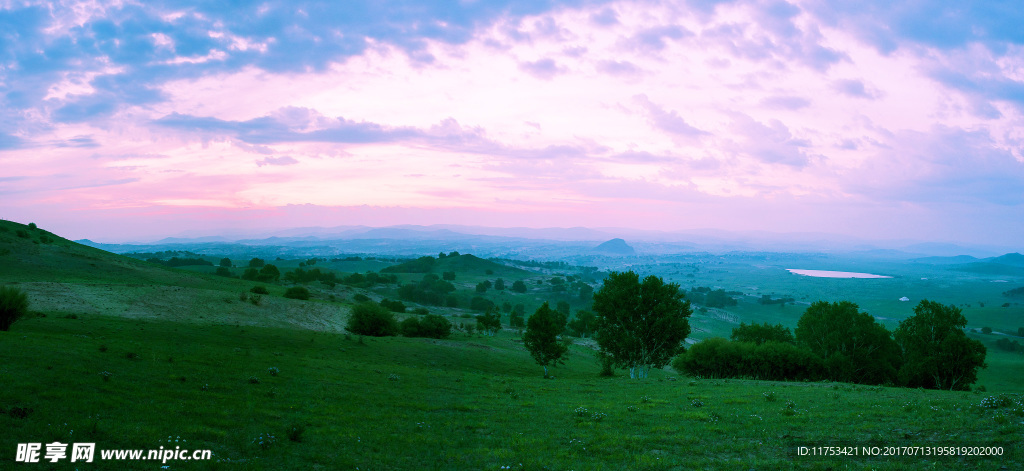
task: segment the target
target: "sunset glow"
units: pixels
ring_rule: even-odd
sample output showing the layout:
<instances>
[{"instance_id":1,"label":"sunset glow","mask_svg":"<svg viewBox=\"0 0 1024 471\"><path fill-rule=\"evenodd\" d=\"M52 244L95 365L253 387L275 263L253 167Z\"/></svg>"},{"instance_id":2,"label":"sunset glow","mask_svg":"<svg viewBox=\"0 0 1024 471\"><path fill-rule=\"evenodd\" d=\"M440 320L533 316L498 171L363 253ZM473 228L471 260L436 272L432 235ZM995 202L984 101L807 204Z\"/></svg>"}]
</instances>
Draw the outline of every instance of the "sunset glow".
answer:
<instances>
[{"instance_id":1,"label":"sunset glow","mask_svg":"<svg viewBox=\"0 0 1024 471\"><path fill-rule=\"evenodd\" d=\"M399 5L293 2L224 6L219 2L0 2L0 218L35 223L72 238L123 241L229 228L412 224L466 224L508 227L626 227L663 230L713 229L839 233L860 237L1017 244L1024 233L1024 10L1012 2L987 2L968 10L953 2L868 2L837 8L832 1L725 1L549 3L445 2Z\"/></svg>"}]
</instances>

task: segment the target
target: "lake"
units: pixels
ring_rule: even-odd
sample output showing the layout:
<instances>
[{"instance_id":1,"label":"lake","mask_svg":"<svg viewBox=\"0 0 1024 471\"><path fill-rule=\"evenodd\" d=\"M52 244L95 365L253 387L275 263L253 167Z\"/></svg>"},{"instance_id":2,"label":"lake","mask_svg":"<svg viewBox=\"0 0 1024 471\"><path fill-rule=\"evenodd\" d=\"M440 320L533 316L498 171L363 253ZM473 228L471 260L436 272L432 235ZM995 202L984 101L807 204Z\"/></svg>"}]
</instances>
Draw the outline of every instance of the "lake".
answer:
<instances>
[{"instance_id":1,"label":"lake","mask_svg":"<svg viewBox=\"0 0 1024 471\"><path fill-rule=\"evenodd\" d=\"M816 270L796 269L786 269L790 272L799 275L815 277L836 278L893 278L889 276L878 275L866 273L849 272Z\"/></svg>"}]
</instances>

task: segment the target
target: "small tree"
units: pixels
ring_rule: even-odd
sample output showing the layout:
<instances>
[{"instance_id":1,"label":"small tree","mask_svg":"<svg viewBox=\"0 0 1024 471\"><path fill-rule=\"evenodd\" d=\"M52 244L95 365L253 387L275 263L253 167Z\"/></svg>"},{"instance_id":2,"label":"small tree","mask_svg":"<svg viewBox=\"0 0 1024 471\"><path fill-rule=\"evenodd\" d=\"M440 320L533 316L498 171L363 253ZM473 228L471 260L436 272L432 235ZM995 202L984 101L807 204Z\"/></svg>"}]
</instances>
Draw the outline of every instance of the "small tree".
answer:
<instances>
[{"instance_id":1,"label":"small tree","mask_svg":"<svg viewBox=\"0 0 1024 471\"><path fill-rule=\"evenodd\" d=\"M499 279L496 279L493 286L495 290L497 290L501 291L505 289L505 283L503 279L501 278L497 278Z\"/></svg>"},{"instance_id":2,"label":"small tree","mask_svg":"<svg viewBox=\"0 0 1024 471\"><path fill-rule=\"evenodd\" d=\"M525 308L523 304L516 304L513 308L510 317L509 323L511 327L517 328L521 328L525 326L524 318L525 314Z\"/></svg>"},{"instance_id":3,"label":"small tree","mask_svg":"<svg viewBox=\"0 0 1024 471\"><path fill-rule=\"evenodd\" d=\"M548 365L556 365L561 362L568 349L567 345L559 341L558 336L565 328L565 324L560 322L560 317L549 306L546 301L527 321L527 328L523 336L524 344L538 364L544 368L544 378L548 377Z\"/></svg>"},{"instance_id":4,"label":"small tree","mask_svg":"<svg viewBox=\"0 0 1024 471\"><path fill-rule=\"evenodd\" d=\"M0 331L8 331L13 323L26 315L28 311L28 300L27 296L23 291L16 287L8 286L2 286L0 289Z\"/></svg>"},{"instance_id":5,"label":"small tree","mask_svg":"<svg viewBox=\"0 0 1024 471\"><path fill-rule=\"evenodd\" d=\"M261 268L257 277L257 281L270 282L275 282L279 280L281 275L280 271L275 265L271 264L266 264Z\"/></svg>"},{"instance_id":6,"label":"small tree","mask_svg":"<svg viewBox=\"0 0 1024 471\"><path fill-rule=\"evenodd\" d=\"M232 276L231 270L228 267L220 266L215 269L215 274L219 276L230 277Z\"/></svg>"},{"instance_id":7,"label":"small tree","mask_svg":"<svg viewBox=\"0 0 1024 471\"><path fill-rule=\"evenodd\" d=\"M446 281L454 281L456 278L456 273L453 271L446 271L442 273L442 279Z\"/></svg>"},{"instance_id":8,"label":"small tree","mask_svg":"<svg viewBox=\"0 0 1024 471\"><path fill-rule=\"evenodd\" d=\"M252 258L249 262L248 267L255 268L261 268L265 265L265 261L263 259L257 258Z\"/></svg>"},{"instance_id":9,"label":"small tree","mask_svg":"<svg viewBox=\"0 0 1024 471\"><path fill-rule=\"evenodd\" d=\"M352 312L347 323L346 329L356 334L380 337L385 336L393 336L397 334L399 329L398 325L392 313L386 309L375 303L366 302L357 305L352 308Z\"/></svg>"},{"instance_id":10,"label":"small tree","mask_svg":"<svg viewBox=\"0 0 1024 471\"><path fill-rule=\"evenodd\" d=\"M220 260L219 266L222 267L226 267L230 268L232 266L232 262L229 258L225 257Z\"/></svg>"},{"instance_id":11,"label":"small tree","mask_svg":"<svg viewBox=\"0 0 1024 471\"><path fill-rule=\"evenodd\" d=\"M642 283L635 272L610 272L601 289L595 293L592 308L598 317L596 338L602 351L614 359L615 365L629 368L631 378L643 379L651 368L663 368L673 357L684 349L683 342L691 330L687 320L692 313L689 302L685 301L678 285L673 283L665 284L661 278L652 275L645 278Z\"/></svg>"},{"instance_id":12,"label":"small tree","mask_svg":"<svg viewBox=\"0 0 1024 471\"><path fill-rule=\"evenodd\" d=\"M576 335L585 338L593 333L597 324L597 318L592 312L585 310L578 310L575 317L568 325L569 329Z\"/></svg>"},{"instance_id":13,"label":"small tree","mask_svg":"<svg viewBox=\"0 0 1024 471\"><path fill-rule=\"evenodd\" d=\"M904 362L899 372L900 382L907 386L954 390L967 390L977 379L977 370L985 367L986 348L981 342L968 338L963 330L967 322L960 309L952 305L944 306L936 302L922 300L914 309L914 315L900 322L895 334L895 340L903 352Z\"/></svg>"},{"instance_id":14,"label":"small tree","mask_svg":"<svg viewBox=\"0 0 1024 471\"><path fill-rule=\"evenodd\" d=\"M485 332L493 336L501 327L500 316L498 312L491 308L487 308L485 314L476 316L477 322L477 329L481 332Z\"/></svg>"},{"instance_id":15,"label":"small tree","mask_svg":"<svg viewBox=\"0 0 1024 471\"><path fill-rule=\"evenodd\" d=\"M518 281L513 282L511 289L513 292L520 293L524 293L527 291L527 287L525 283L521 280L516 280Z\"/></svg>"}]
</instances>

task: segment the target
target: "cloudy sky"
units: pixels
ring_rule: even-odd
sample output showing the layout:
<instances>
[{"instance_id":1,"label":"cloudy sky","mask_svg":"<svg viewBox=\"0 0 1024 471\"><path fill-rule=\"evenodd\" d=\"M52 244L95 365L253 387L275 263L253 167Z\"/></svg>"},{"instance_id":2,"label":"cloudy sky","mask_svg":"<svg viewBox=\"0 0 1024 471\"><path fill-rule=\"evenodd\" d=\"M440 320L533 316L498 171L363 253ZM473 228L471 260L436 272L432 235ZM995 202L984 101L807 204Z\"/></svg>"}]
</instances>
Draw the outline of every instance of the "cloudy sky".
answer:
<instances>
[{"instance_id":1,"label":"cloudy sky","mask_svg":"<svg viewBox=\"0 0 1024 471\"><path fill-rule=\"evenodd\" d=\"M713 229L841 233L870 238L898 238L1019 245L1024 233L1024 25L1024 11L1016 1L783 1L577 2L507 1L368 2L30 1L0 0L0 218L38 224L68 237L113 241L231 228L455 223L503 227L625 227L666 230Z\"/></svg>"}]
</instances>

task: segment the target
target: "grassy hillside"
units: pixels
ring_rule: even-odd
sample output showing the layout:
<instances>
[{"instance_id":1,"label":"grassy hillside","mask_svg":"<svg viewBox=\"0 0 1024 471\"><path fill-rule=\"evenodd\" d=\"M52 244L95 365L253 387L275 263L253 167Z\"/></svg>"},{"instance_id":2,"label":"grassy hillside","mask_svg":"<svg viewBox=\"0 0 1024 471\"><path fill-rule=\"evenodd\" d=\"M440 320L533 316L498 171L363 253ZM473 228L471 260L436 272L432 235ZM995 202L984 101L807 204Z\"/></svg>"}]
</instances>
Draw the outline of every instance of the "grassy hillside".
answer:
<instances>
[{"instance_id":1,"label":"grassy hillside","mask_svg":"<svg viewBox=\"0 0 1024 471\"><path fill-rule=\"evenodd\" d=\"M26 225L0 220L0 284L14 284L28 293L31 311L63 316L104 314L136 318L153 318L188 322L275 326L293 326L310 329L341 331L349 308L336 303L302 302L280 298L286 288L268 284L271 294L262 298L258 306L239 298L257 283L181 269L174 269L96 249L64 239L40 228L32 229ZM339 296L344 297L345 289L339 289Z\"/></svg>"},{"instance_id":2,"label":"grassy hillside","mask_svg":"<svg viewBox=\"0 0 1024 471\"><path fill-rule=\"evenodd\" d=\"M987 394L913 390L826 383L777 383L735 380L693 380L657 370L646 382L597 377L598 367L589 348L574 346L568 363L552 371L557 379L545 380L517 339L504 332L493 338L459 336L445 341L400 338L366 339L303 330L225 325L210 326L98 316L52 317L25 320L1 335L0 410L31 410L26 414L0 414L0 469L10 466L18 442L96 442L99 449L174 447L213 450L213 462L169 462L170 469L528 469L825 469L829 467L887 469L953 468L1024 469L1019 442L1024 411L1019 396L1006 396L1006 406L982 407ZM794 457L796 445L823 446L840 443L859 446L962 445L1003 445L1010 455L999 458L949 458L935 462L919 458L830 460ZM105 462L92 469L157 469L138 462ZM277 440L265 449L253 441L268 433ZM73 469L65 459L64 465L44 469Z\"/></svg>"}]
</instances>

